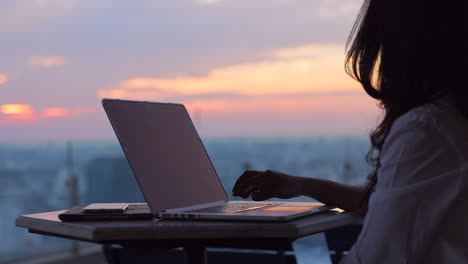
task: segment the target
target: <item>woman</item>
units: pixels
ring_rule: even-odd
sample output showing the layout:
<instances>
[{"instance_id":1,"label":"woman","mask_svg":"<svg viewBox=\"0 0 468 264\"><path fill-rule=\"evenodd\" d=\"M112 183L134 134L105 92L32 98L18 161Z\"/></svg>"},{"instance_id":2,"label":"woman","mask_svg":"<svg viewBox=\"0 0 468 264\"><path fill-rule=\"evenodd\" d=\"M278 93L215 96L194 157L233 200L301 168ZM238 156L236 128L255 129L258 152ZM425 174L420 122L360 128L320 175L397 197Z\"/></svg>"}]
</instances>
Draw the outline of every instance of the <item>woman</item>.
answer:
<instances>
[{"instance_id":1,"label":"woman","mask_svg":"<svg viewBox=\"0 0 468 264\"><path fill-rule=\"evenodd\" d=\"M292 176L272 171L246 171L238 180L233 190L234 195L257 200L263 200L274 197L287 198L305 195L325 203L362 214L366 218L360 236L343 263L468 263L468 212L468 15L468 0L366 0L348 41L347 72L361 84L368 95L379 101L383 112L383 118L371 135L372 147L367 159L374 165L375 169L365 186L351 186L320 179Z\"/></svg>"}]
</instances>

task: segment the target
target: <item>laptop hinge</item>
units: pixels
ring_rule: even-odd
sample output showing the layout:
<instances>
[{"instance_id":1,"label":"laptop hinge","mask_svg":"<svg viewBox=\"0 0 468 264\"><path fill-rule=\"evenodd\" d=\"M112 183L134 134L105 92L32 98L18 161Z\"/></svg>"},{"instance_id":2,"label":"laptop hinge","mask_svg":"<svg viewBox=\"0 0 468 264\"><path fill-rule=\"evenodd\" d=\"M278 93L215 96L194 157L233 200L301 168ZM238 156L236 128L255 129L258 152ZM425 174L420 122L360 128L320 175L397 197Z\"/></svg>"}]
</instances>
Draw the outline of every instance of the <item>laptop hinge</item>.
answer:
<instances>
[{"instance_id":1,"label":"laptop hinge","mask_svg":"<svg viewBox=\"0 0 468 264\"><path fill-rule=\"evenodd\" d=\"M164 210L161 212L176 212L185 211L196 210L206 208L223 205L227 203L227 201L216 201L218 202L214 202L202 204L186 207L177 208Z\"/></svg>"}]
</instances>

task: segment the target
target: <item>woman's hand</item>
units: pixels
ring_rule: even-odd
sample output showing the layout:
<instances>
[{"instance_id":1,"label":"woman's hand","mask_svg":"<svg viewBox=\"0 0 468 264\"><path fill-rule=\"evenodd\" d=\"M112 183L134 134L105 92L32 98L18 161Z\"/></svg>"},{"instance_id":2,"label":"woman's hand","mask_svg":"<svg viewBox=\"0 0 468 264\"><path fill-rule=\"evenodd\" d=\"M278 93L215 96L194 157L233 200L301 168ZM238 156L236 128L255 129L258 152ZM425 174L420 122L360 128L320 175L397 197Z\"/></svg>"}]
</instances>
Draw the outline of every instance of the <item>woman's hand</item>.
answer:
<instances>
[{"instance_id":1,"label":"woman's hand","mask_svg":"<svg viewBox=\"0 0 468 264\"><path fill-rule=\"evenodd\" d=\"M301 178L288 175L280 172L268 170L266 171L258 171L248 170L243 173L236 182L233 191L233 196L239 196L245 199L251 196L253 200L258 201L265 200L271 198L278 198L287 199L303 195L302 190Z\"/></svg>"},{"instance_id":2,"label":"woman's hand","mask_svg":"<svg viewBox=\"0 0 468 264\"><path fill-rule=\"evenodd\" d=\"M372 191L368 186L360 186L348 185L318 178L292 176L279 172L269 170L265 171L256 171L248 170L241 175L235 184L233 191L233 196L239 196L245 199L251 196L253 200L257 201L264 200L271 198L277 198L286 199L304 195L328 205L335 206L347 211L357 212L362 215L366 214L369 196Z\"/></svg>"}]
</instances>

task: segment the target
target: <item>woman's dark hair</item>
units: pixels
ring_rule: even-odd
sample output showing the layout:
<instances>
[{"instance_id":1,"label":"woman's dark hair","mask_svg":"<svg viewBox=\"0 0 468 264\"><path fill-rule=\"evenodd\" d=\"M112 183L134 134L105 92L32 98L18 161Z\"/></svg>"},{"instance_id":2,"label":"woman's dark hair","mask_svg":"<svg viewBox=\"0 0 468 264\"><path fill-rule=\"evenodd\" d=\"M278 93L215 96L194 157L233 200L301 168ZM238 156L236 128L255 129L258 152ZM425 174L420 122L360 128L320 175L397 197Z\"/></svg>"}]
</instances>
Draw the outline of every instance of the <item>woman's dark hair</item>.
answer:
<instances>
[{"instance_id":1,"label":"woman's dark hair","mask_svg":"<svg viewBox=\"0 0 468 264\"><path fill-rule=\"evenodd\" d=\"M346 62L346 70L350 76L360 82L368 95L378 100L383 111L383 116L380 123L370 136L372 146L366 159L376 167L369 177L375 184L379 161L380 152L387 136L395 120L411 109L421 105L431 103L444 96L451 96L458 110L468 117L468 0L365 0L348 40L348 52Z\"/></svg>"}]
</instances>

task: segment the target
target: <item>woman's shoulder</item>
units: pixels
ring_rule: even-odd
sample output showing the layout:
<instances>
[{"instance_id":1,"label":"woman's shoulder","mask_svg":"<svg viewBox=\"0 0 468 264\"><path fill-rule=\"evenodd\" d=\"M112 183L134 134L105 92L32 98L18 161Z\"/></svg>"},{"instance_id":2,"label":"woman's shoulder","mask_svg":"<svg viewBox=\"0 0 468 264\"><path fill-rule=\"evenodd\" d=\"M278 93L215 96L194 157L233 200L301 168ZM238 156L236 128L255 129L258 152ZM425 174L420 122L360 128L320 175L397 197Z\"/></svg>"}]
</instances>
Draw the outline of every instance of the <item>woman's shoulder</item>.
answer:
<instances>
[{"instance_id":1,"label":"woman's shoulder","mask_svg":"<svg viewBox=\"0 0 468 264\"><path fill-rule=\"evenodd\" d=\"M447 97L440 99L440 100L417 107L414 108L398 118L394 123L390 132L389 137L392 134L397 134L409 130L421 130L443 135L444 136L453 137L466 136L468 129L468 121L456 108L453 102Z\"/></svg>"},{"instance_id":2,"label":"woman's shoulder","mask_svg":"<svg viewBox=\"0 0 468 264\"><path fill-rule=\"evenodd\" d=\"M385 189L410 185L422 182L431 178L436 178L449 172L457 171L464 166L468 157L468 121L451 105L445 102L440 102L421 106L413 109L402 116L395 122L385 141L381 154L381 167L379 171L380 188Z\"/></svg>"},{"instance_id":3,"label":"woman's shoulder","mask_svg":"<svg viewBox=\"0 0 468 264\"><path fill-rule=\"evenodd\" d=\"M468 159L468 118L467 120L446 97L433 103L420 106L409 111L397 119L394 123L385 141L382 155L391 156L395 154L390 150L404 148L416 152L437 154L455 157L459 161Z\"/></svg>"}]
</instances>

